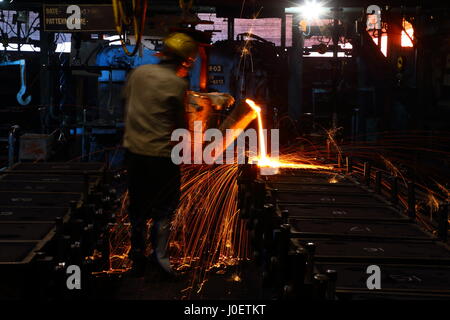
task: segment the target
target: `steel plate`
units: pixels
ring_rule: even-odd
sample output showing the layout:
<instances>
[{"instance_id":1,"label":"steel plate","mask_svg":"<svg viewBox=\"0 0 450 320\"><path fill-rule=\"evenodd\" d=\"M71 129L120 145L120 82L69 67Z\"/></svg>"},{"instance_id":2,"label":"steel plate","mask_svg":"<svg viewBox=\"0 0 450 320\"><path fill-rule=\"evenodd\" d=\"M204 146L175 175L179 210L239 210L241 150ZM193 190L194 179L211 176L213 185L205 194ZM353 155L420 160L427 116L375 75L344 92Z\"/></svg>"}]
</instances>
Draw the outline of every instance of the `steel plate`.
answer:
<instances>
[{"instance_id":1,"label":"steel plate","mask_svg":"<svg viewBox=\"0 0 450 320\"><path fill-rule=\"evenodd\" d=\"M55 225L54 223L0 223L0 241L20 241L29 240L36 241L43 240L49 233L53 229Z\"/></svg>"},{"instance_id":2,"label":"steel plate","mask_svg":"<svg viewBox=\"0 0 450 320\"><path fill-rule=\"evenodd\" d=\"M320 220L298 219L289 219L293 232L298 233L312 235L326 235L341 236L374 237L399 238L430 239L430 236L423 231L416 225L412 223L396 223L392 222L378 223L366 221L340 221Z\"/></svg>"},{"instance_id":3,"label":"steel plate","mask_svg":"<svg viewBox=\"0 0 450 320\"><path fill-rule=\"evenodd\" d=\"M63 217L70 213L70 209L66 207L57 208L59 207L0 207L0 222L11 221L47 221L54 222L57 217Z\"/></svg>"},{"instance_id":4,"label":"steel plate","mask_svg":"<svg viewBox=\"0 0 450 320\"><path fill-rule=\"evenodd\" d=\"M381 278L381 291L394 290L404 290L425 292L425 291L437 293L445 293L450 295L450 267L438 266L414 266L402 265L400 266L380 264ZM336 285L338 290L343 288L362 289L367 290L366 281L369 275L365 272L370 264L317 264L318 269L323 272L329 269L337 270L338 276Z\"/></svg>"},{"instance_id":5,"label":"steel plate","mask_svg":"<svg viewBox=\"0 0 450 320\"><path fill-rule=\"evenodd\" d=\"M279 204L280 210L289 210L289 217L296 218L316 218L345 219L381 219L402 220L409 219L390 207L364 207L336 206L305 205L297 204L299 205Z\"/></svg>"},{"instance_id":6,"label":"steel plate","mask_svg":"<svg viewBox=\"0 0 450 320\"><path fill-rule=\"evenodd\" d=\"M445 261L446 264L450 263L450 251L445 247L431 241L408 241L386 240L362 240L348 239L344 240L336 239L316 239L311 238L307 239L293 239L293 242L299 245L311 242L316 243L316 253L315 258L319 261L335 261L342 262L355 260L370 261L377 263L394 260L401 261L420 261L423 263L428 262L436 264L436 261Z\"/></svg>"},{"instance_id":7,"label":"steel plate","mask_svg":"<svg viewBox=\"0 0 450 320\"><path fill-rule=\"evenodd\" d=\"M301 192L277 192L277 198L279 202L290 203L307 203L330 204L352 204L359 205L363 204L368 205L385 205L385 203L369 194L360 194L356 195L346 194L323 193L321 194Z\"/></svg>"},{"instance_id":8,"label":"steel plate","mask_svg":"<svg viewBox=\"0 0 450 320\"><path fill-rule=\"evenodd\" d=\"M39 206L43 206L50 207L48 206L63 207L69 207L71 201L80 201L82 197L82 193L41 193L9 191L0 191L0 206L30 206L34 207Z\"/></svg>"}]
</instances>

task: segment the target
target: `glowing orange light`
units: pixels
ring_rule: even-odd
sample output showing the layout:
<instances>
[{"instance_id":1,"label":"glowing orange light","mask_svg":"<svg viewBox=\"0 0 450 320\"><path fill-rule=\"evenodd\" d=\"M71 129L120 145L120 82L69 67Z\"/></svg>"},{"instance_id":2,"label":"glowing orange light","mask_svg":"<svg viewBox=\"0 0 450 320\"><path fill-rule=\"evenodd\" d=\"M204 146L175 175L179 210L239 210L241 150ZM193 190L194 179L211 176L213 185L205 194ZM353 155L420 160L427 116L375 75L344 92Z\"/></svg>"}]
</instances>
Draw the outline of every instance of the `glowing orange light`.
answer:
<instances>
[{"instance_id":1,"label":"glowing orange light","mask_svg":"<svg viewBox=\"0 0 450 320\"><path fill-rule=\"evenodd\" d=\"M338 183L338 179L337 181L336 177L331 178L328 182L331 184L333 184Z\"/></svg>"},{"instance_id":2,"label":"glowing orange light","mask_svg":"<svg viewBox=\"0 0 450 320\"><path fill-rule=\"evenodd\" d=\"M241 277L239 275L235 274L233 274L231 279L233 279L231 280L235 282L239 282L241 281Z\"/></svg>"},{"instance_id":3,"label":"glowing orange light","mask_svg":"<svg viewBox=\"0 0 450 320\"><path fill-rule=\"evenodd\" d=\"M403 28L401 36L401 46L404 47L413 47L413 42L410 40L412 39L413 41L414 37L414 30L412 24L407 21L404 18L403 21Z\"/></svg>"},{"instance_id":4,"label":"glowing orange light","mask_svg":"<svg viewBox=\"0 0 450 320\"><path fill-rule=\"evenodd\" d=\"M388 36L384 34L384 35L381 36L381 47L380 49L384 56L387 56L387 52ZM379 42L380 37L372 37L373 41L378 45L378 40Z\"/></svg>"},{"instance_id":5,"label":"glowing orange light","mask_svg":"<svg viewBox=\"0 0 450 320\"><path fill-rule=\"evenodd\" d=\"M187 271L192 270L192 277L188 288L181 290L181 294L201 291L206 281L207 274L211 271L215 271L235 265L242 261L250 259L250 241L246 227L246 222L240 218L238 204L238 187L237 183L238 169L238 164L226 164L219 166L182 166L182 174L181 199L172 223L172 231L170 239L171 262L177 271ZM246 103L252 108L233 126L244 130L256 117L258 121L259 154L255 158L260 168L276 168L310 169L315 170L324 169L329 171L332 167L315 164L315 160L308 159L298 152L280 155L280 160L269 157L266 152L266 146L260 107L253 101L247 98ZM130 226L127 214L128 193L124 193L121 199L121 205L116 215L116 222L111 231L109 268L101 273L111 274L125 272L130 269L131 265L128 255L130 248L129 234ZM242 281L240 275L234 274L229 281Z\"/></svg>"},{"instance_id":6,"label":"glowing orange light","mask_svg":"<svg viewBox=\"0 0 450 320\"><path fill-rule=\"evenodd\" d=\"M264 137L262 120L261 113L261 107L256 104L255 102L250 99L246 99L245 102L257 113L258 125L258 132L259 148L260 152L259 156L260 160L264 160L264 162L267 158L265 141Z\"/></svg>"},{"instance_id":7,"label":"glowing orange light","mask_svg":"<svg viewBox=\"0 0 450 320\"><path fill-rule=\"evenodd\" d=\"M258 134L259 152L259 156L255 159L251 159L251 161L256 161L259 167L281 168L304 169L324 169L326 170L333 168L329 166L310 164L304 163L293 163L276 160L271 158L267 156L266 147L266 143L263 128L261 113L261 107L257 105L254 101L250 99L246 99L245 102L257 113L258 125Z\"/></svg>"}]
</instances>

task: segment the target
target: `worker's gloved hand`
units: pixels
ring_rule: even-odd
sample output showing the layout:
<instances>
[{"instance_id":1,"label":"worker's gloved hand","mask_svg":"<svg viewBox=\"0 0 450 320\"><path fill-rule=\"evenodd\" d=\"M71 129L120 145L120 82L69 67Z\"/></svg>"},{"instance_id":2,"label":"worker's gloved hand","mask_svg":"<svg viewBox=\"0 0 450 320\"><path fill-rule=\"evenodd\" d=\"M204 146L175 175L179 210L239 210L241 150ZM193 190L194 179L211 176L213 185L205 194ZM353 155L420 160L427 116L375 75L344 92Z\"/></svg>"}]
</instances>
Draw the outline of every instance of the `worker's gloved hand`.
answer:
<instances>
[{"instance_id":1,"label":"worker's gloved hand","mask_svg":"<svg viewBox=\"0 0 450 320\"><path fill-rule=\"evenodd\" d=\"M211 106L216 110L221 110L229 107L236 101L230 94L226 93L215 92L205 93L200 92L188 91L188 97L189 105L197 111L201 111Z\"/></svg>"},{"instance_id":2,"label":"worker's gloved hand","mask_svg":"<svg viewBox=\"0 0 450 320\"><path fill-rule=\"evenodd\" d=\"M232 105L235 101L235 100L230 94L226 93L214 92L203 94L205 95L210 99L213 106L216 110L221 110L227 108Z\"/></svg>"}]
</instances>

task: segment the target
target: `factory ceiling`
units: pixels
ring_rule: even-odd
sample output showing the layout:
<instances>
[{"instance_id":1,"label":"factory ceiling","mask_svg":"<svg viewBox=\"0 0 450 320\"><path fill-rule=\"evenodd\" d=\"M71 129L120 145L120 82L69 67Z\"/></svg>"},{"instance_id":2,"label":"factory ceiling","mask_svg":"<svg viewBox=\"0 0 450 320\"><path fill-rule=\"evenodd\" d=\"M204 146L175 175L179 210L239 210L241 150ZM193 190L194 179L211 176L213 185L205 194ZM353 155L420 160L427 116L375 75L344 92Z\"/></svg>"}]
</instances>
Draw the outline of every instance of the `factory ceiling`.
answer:
<instances>
[{"instance_id":1,"label":"factory ceiling","mask_svg":"<svg viewBox=\"0 0 450 320\"><path fill-rule=\"evenodd\" d=\"M244 5L249 7L254 6L278 7L282 8L295 6L302 3L302 0L293 1L285 0L194 0L194 6L228 7L235 7L239 8ZM393 6L416 7L416 6L432 8L433 7L450 7L450 1L412 0L376 0L376 4L380 6ZM11 4L7 3L12 1L11 5L19 6L29 5L34 7L44 3L82 3L86 4L111 3L111 0L99 0L95 1L91 0L73 0L69 1L65 0L51 0L29 1L5 0L0 6L6 6ZM330 7L334 6L347 7L366 7L375 3L373 0L326 0L318 2L323 2ZM159 6L163 5L172 6L178 6L179 0L153 0L149 3Z\"/></svg>"}]
</instances>

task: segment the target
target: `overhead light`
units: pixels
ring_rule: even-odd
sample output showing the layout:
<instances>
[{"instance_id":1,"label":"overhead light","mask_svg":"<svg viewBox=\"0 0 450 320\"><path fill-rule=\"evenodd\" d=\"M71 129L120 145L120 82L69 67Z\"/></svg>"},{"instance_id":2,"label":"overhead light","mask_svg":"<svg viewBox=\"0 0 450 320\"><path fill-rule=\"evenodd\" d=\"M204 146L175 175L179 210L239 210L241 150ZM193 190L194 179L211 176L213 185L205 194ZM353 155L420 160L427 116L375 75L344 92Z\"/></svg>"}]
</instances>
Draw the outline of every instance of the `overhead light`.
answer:
<instances>
[{"instance_id":1,"label":"overhead light","mask_svg":"<svg viewBox=\"0 0 450 320\"><path fill-rule=\"evenodd\" d=\"M299 10L301 14L304 19L309 20L319 19L321 15L325 12L325 8L324 8L322 3L318 2L315 0L305 0L304 4L299 7Z\"/></svg>"}]
</instances>

